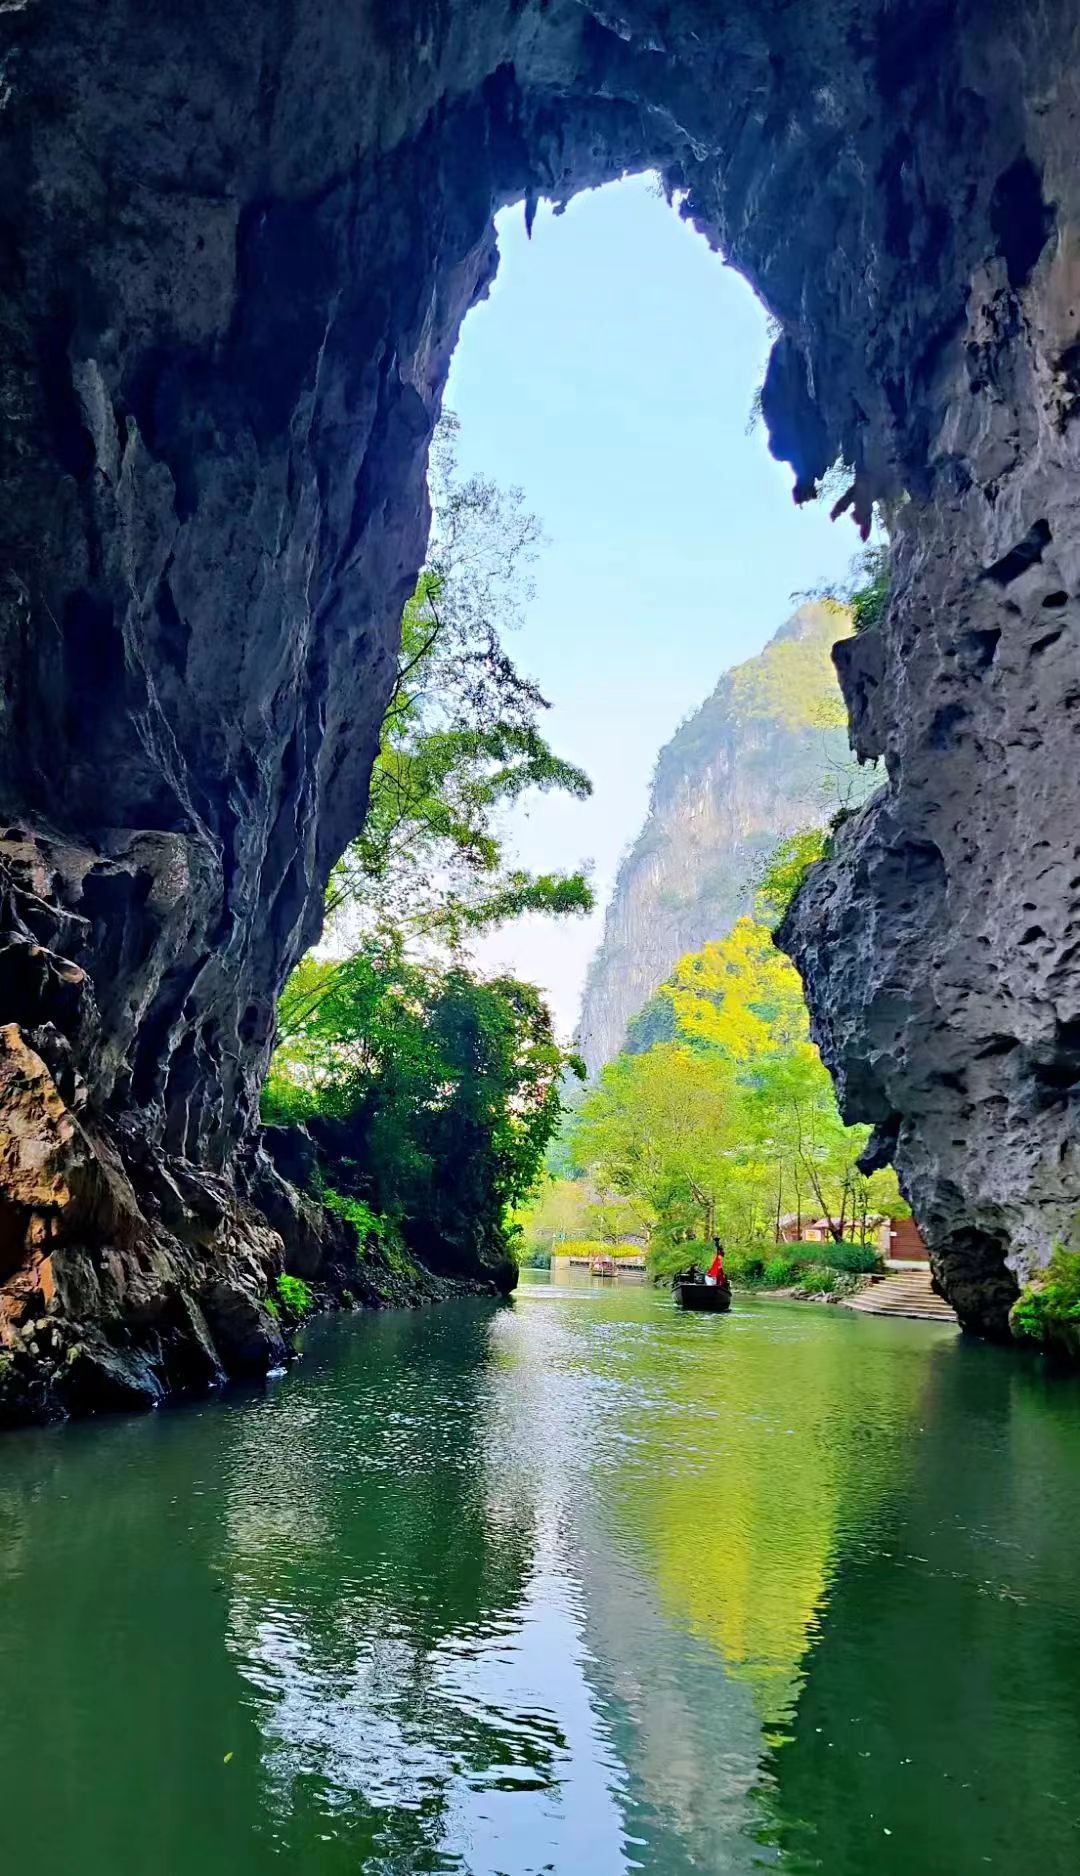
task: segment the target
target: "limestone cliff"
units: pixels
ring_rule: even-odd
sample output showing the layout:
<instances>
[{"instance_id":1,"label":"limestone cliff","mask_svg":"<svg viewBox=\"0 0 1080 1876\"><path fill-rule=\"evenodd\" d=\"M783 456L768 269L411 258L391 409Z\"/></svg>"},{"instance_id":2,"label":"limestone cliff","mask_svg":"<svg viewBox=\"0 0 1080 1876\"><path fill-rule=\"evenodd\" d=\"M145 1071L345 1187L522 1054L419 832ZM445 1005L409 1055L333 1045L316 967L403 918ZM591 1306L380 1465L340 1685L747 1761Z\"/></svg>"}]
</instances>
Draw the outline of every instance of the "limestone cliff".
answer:
<instances>
[{"instance_id":1,"label":"limestone cliff","mask_svg":"<svg viewBox=\"0 0 1080 1876\"><path fill-rule=\"evenodd\" d=\"M848 747L846 720L830 652L834 642L851 632L850 613L829 601L802 604L760 655L723 674L708 700L684 723L658 756L646 823L621 865L606 916L603 940L588 973L579 1028L579 1049L593 1074L622 1047L627 1025L682 955L723 934L750 905L759 864L779 838L830 819L838 807L856 805L874 783L873 767L859 768Z\"/></svg>"},{"instance_id":2,"label":"limestone cliff","mask_svg":"<svg viewBox=\"0 0 1080 1876\"><path fill-rule=\"evenodd\" d=\"M833 460L849 463L855 519L884 502L897 539L897 596L885 625L849 655L844 678L862 749L886 757L890 784L806 898L790 936L851 1111L879 1121L929 1225L941 1275L970 1321L1000 1329L1005 1259L1035 1260L1080 1191L1074 1153L1080 965L1074 840L1080 785L1071 739L1080 547L1075 501L1080 401L1080 160L1076 141L1080 19L1073 0L567 0L25 0L0 8L0 1019L10 1050L0 1123L0 1337L6 1362L51 1399L86 1347L150 1399L189 1366L271 1361L276 1343L259 1299L283 1238L267 1221L256 1103L283 977L318 930L326 873L359 823L402 603L424 552L426 453L460 319L492 275L492 209L655 165L697 226L757 288L780 324L761 399L771 442L804 499Z\"/></svg>"}]
</instances>

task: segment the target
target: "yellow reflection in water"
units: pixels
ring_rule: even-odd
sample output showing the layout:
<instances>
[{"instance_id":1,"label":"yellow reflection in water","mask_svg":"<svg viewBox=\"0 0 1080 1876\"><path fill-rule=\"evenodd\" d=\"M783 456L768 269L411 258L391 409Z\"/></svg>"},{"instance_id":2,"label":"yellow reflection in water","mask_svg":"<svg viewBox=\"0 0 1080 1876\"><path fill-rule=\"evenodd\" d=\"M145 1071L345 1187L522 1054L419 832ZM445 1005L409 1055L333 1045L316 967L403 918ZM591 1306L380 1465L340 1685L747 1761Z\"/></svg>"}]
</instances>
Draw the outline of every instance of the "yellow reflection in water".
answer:
<instances>
[{"instance_id":1,"label":"yellow reflection in water","mask_svg":"<svg viewBox=\"0 0 1080 1876\"><path fill-rule=\"evenodd\" d=\"M650 1380L649 1403L635 1418L635 1444L618 1491L667 1613L719 1649L731 1674L750 1683L760 1717L768 1724L789 1714L799 1683L799 1665L826 1601L836 1552L864 1537L890 1490L904 1482L905 1449L926 1368L900 1336L871 1361L860 1360L860 1339L876 1332L865 1321L781 1308L765 1306L745 1317L688 1324L673 1359L670 1339Z\"/></svg>"}]
</instances>

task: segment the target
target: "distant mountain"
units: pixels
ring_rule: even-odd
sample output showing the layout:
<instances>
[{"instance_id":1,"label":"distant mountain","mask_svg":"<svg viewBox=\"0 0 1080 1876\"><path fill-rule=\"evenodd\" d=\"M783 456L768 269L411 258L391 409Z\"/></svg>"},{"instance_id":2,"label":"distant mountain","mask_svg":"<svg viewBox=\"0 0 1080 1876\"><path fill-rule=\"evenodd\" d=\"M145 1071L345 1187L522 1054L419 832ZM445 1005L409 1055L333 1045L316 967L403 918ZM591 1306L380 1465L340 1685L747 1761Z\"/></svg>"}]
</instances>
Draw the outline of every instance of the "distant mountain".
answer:
<instances>
[{"instance_id":1,"label":"distant mountain","mask_svg":"<svg viewBox=\"0 0 1080 1876\"><path fill-rule=\"evenodd\" d=\"M876 784L873 770L860 771L848 748L846 720L830 654L832 644L852 631L851 613L833 601L802 604L759 655L723 674L711 695L658 755L646 823L619 869L602 941L588 973L579 1026L579 1047L592 1074L620 1050L628 1026L682 955L725 933L750 904L759 864L779 838L826 820L843 801L855 805Z\"/></svg>"}]
</instances>

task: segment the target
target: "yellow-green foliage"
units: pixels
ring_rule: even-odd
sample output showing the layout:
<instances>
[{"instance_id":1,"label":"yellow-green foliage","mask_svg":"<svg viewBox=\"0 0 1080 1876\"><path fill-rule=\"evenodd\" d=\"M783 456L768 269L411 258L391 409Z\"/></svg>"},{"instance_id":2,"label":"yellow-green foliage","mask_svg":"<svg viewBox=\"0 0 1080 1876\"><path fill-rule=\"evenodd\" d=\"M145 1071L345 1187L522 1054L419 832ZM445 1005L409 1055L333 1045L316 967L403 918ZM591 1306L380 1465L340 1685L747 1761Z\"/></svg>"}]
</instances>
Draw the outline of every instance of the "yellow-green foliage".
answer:
<instances>
[{"instance_id":1,"label":"yellow-green foliage","mask_svg":"<svg viewBox=\"0 0 1080 1876\"><path fill-rule=\"evenodd\" d=\"M844 1124L827 1070L809 1036L809 1021L799 977L764 925L744 916L725 937L684 958L663 990L673 1010L675 1038L609 1063L575 1117L572 1144L577 1164L651 1214L650 1269L666 1276L700 1256L716 1232L734 1245L772 1247L778 1216L827 1216L835 1238L858 1238L871 1214L900 1215L905 1211L891 1169L865 1177L857 1167L869 1130ZM847 1250L846 1268L857 1267Z\"/></svg>"},{"instance_id":2,"label":"yellow-green foliage","mask_svg":"<svg viewBox=\"0 0 1080 1876\"><path fill-rule=\"evenodd\" d=\"M560 1241L552 1245L552 1254L557 1257L589 1258L610 1257L616 1259L641 1257L643 1247L633 1243L621 1242L611 1243L598 1240L581 1239Z\"/></svg>"},{"instance_id":3,"label":"yellow-green foliage","mask_svg":"<svg viewBox=\"0 0 1080 1876\"><path fill-rule=\"evenodd\" d=\"M804 830L780 842L772 854L758 886L756 908L757 914L774 931L778 928L811 866L826 856L829 848L829 834L827 829L819 827Z\"/></svg>"},{"instance_id":4,"label":"yellow-green foliage","mask_svg":"<svg viewBox=\"0 0 1080 1876\"><path fill-rule=\"evenodd\" d=\"M809 1040L809 1023L800 977L786 956L777 949L767 928L750 917L739 918L726 938L710 942L680 961L667 988L680 1037L721 1048L734 1062L741 1063Z\"/></svg>"},{"instance_id":5,"label":"yellow-green foliage","mask_svg":"<svg viewBox=\"0 0 1080 1876\"><path fill-rule=\"evenodd\" d=\"M520 1229L525 1245L530 1248L558 1251L566 1240L586 1240L612 1244L627 1238L647 1235L650 1219L647 1206L632 1203L620 1194L599 1190L584 1179L544 1178L533 1194L513 1213L513 1223Z\"/></svg>"},{"instance_id":6,"label":"yellow-green foliage","mask_svg":"<svg viewBox=\"0 0 1080 1876\"><path fill-rule=\"evenodd\" d=\"M824 599L803 605L799 618L810 621L811 629L796 637L777 637L757 656L731 672L732 697L740 715L746 718L768 718L796 726L812 723L824 729L845 727L846 716L831 656L831 645L852 633L853 623L849 608L836 600Z\"/></svg>"},{"instance_id":7,"label":"yellow-green foliage","mask_svg":"<svg viewBox=\"0 0 1080 1876\"><path fill-rule=\"evenodd\" d=\"M663 1225L666 1239L686 1235L687 1208L697 1224L691 1235L711 1237L716 1227L716 1199L732 1144L731 1129L736 1107L734 1075L730 1063L714 1052L708 1054L682 1043L659 1044L640 1056L621 1055L608 1064L578 1113L574 1133L575 1149L606 1186L647 1207Z\"/></svg>"}]
</instances>

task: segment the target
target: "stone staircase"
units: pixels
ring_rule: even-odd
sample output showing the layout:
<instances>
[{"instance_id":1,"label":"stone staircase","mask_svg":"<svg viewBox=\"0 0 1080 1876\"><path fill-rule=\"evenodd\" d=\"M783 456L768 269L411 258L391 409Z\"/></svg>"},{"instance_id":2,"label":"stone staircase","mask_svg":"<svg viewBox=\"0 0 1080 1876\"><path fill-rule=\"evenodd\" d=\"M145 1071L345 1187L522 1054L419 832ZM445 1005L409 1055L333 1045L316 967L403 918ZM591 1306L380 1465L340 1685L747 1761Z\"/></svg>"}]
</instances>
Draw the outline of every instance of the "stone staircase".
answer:
<instances>
[{"instance_id":1,"label":"stone staircase","mask_svg":"<svg viewBox=\"0 0 1080 1876\"><path fill-rule=\"evenodd\" d=\"M887 1276L845 1300L847 1307L866 1313L882 1315L892 1315L957 1324L957 1317L946 1301L935 1293L931 1286L931 1274L928 1266L913 1266L888 1272Z\"/></svg>"}]
</instances>

